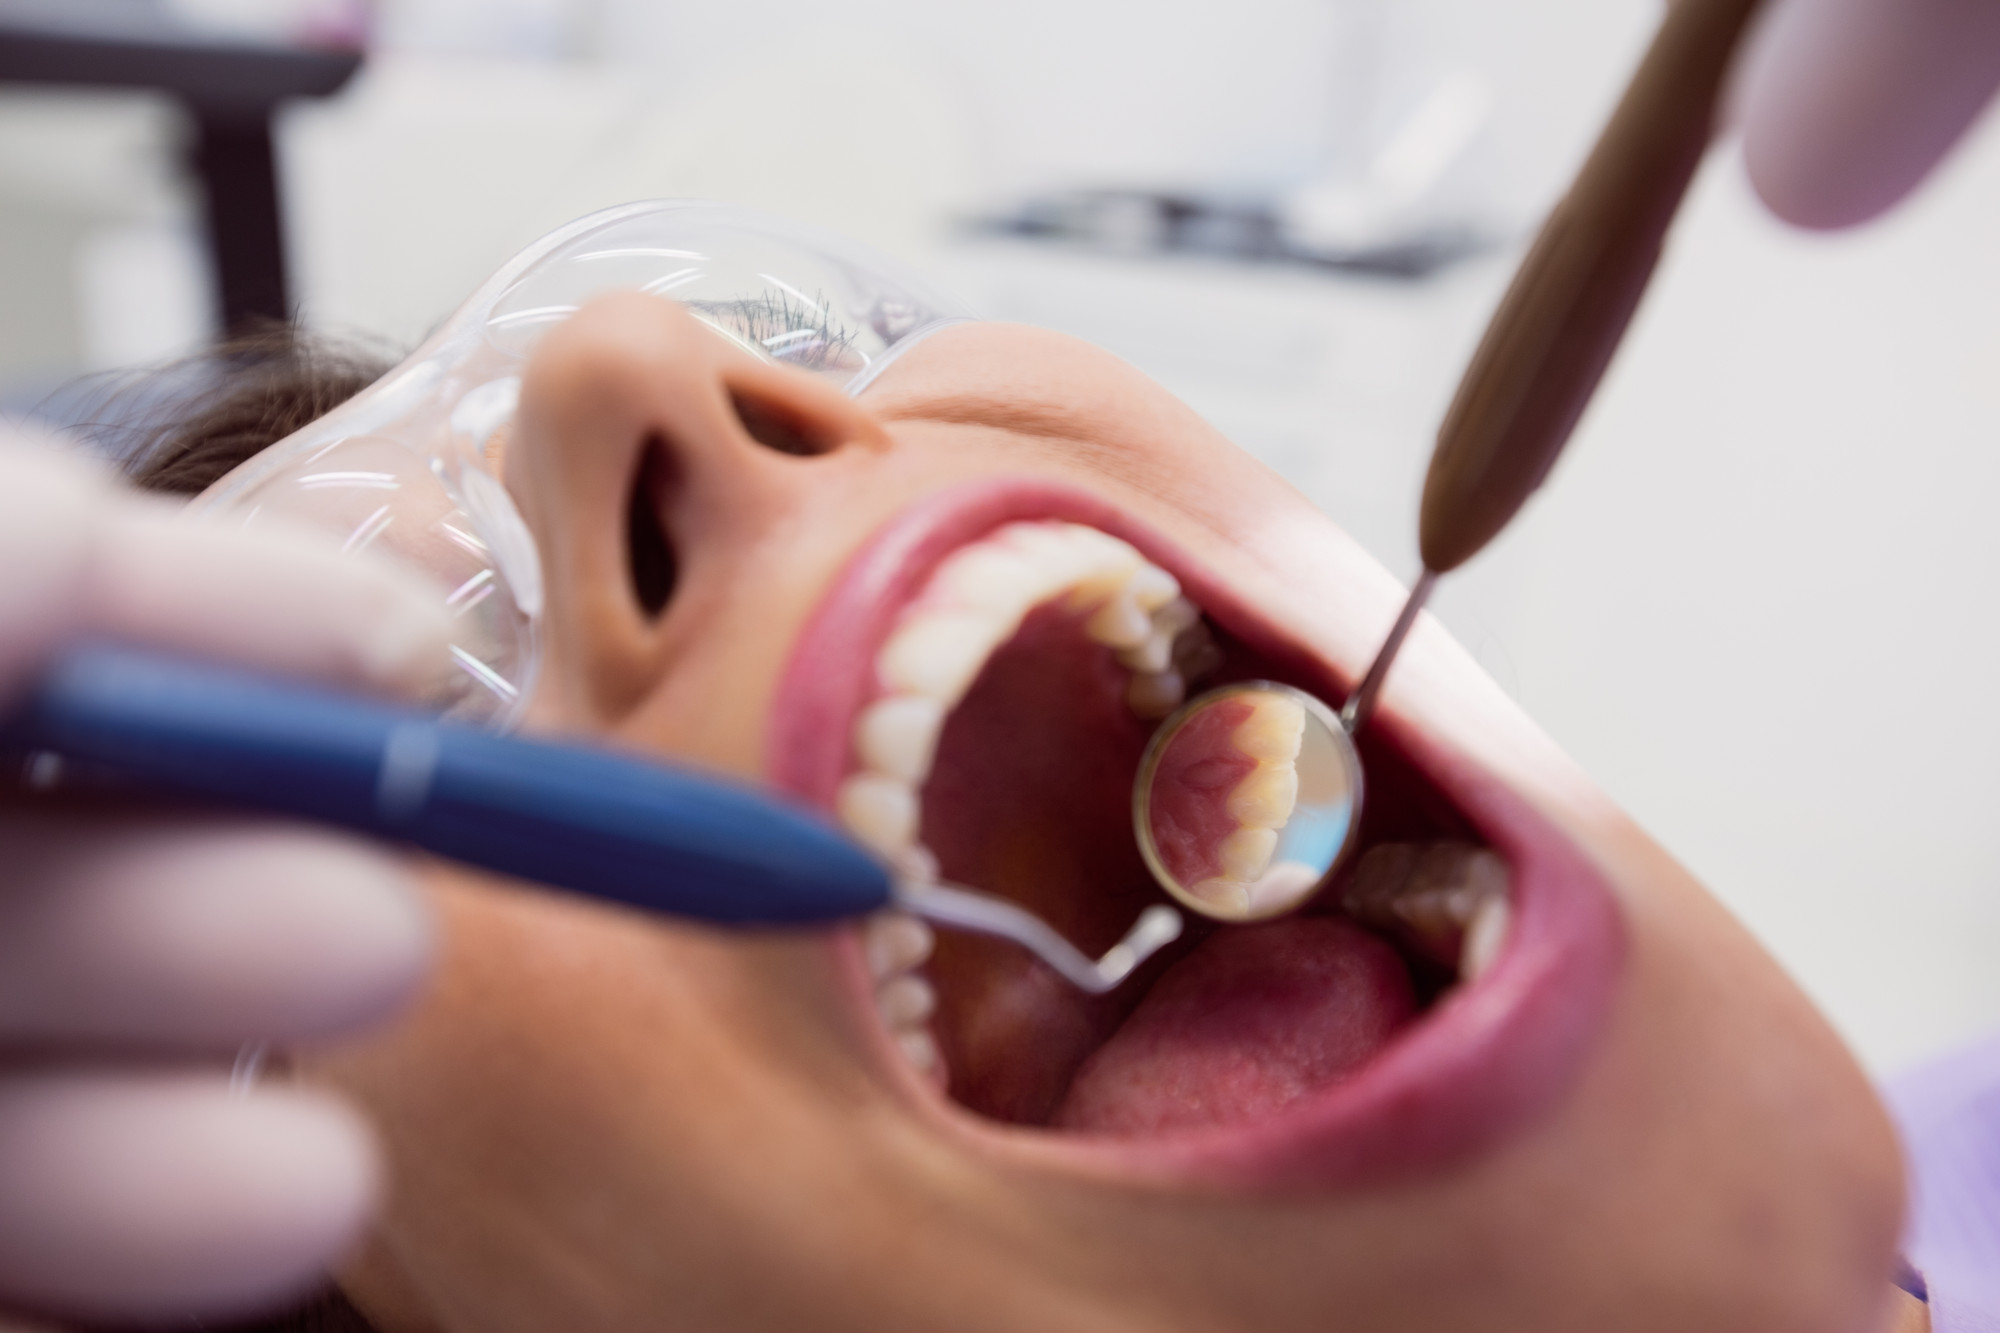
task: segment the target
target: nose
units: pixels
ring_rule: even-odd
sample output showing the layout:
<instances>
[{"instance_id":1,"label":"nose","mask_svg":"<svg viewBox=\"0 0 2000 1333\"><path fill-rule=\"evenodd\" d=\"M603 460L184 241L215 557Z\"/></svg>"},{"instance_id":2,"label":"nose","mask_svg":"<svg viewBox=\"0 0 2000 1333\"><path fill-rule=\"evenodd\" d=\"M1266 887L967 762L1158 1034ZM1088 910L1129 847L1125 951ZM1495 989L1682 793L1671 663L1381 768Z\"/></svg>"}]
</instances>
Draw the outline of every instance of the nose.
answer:
<instances>
[{"instance_id":1,"label":"nose","mask_svg":"<svg viewBox=\"0 0 2000 1333\"><path fill-rule=\"evenodd\" d=\"M806 372L760 361L672 300L620 292L593 301L545 339L525 371L514 436L505 446L504 477L541 549L546 573L545 679L558 681L600 720L615 720L657 677L675 625L706 588L723 587L730 567L798 510L816 461L853 450L887 450L888 436L874 418L840 390Z\"/></svg>"}]
</instances>

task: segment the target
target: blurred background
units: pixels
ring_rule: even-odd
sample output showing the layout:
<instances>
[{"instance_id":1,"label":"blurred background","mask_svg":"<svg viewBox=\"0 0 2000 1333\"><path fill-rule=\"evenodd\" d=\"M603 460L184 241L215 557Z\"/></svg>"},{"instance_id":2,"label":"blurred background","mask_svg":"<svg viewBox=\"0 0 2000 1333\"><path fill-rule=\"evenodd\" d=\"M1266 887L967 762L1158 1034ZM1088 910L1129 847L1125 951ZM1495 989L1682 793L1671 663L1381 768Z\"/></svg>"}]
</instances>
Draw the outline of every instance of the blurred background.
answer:
<instances>
[{"instance_id":1,"label":"blurred background","mask_svg":"<svg viewBox=\"0 0 2000 1333\"><path fill-rule=\"evenodd\" d=\"M694 195L752 204L846 231L923 266L993 316L1061 328L1133 360L1294 482L1402 576L1413 576L1415 497L1437 419L1527 234L1576 164L1658 17L1658 0L953 0L727 0L0 0L0 25L103 21L198 44L327 52L367 45L366 62L332 94L281 101L269 121L288 299L308 324L412 344L516 248L585 210L640 197ZM1507 537L1443 589L1436 610L1530 713L1767 942L1882 1073L2000 1025L2000 688L2000 245L2000 126L1990 124L1911 205L1863 233L1833 239L1790 233L1758 214L1730 149L1712 155L1637 325L1554 479ZM208 130L183 98L0 81L0 409L62 416L74 377L184 354L213 335L222 319L206 229L215 184L188 169Z\"/></svg>"}]
</instances>

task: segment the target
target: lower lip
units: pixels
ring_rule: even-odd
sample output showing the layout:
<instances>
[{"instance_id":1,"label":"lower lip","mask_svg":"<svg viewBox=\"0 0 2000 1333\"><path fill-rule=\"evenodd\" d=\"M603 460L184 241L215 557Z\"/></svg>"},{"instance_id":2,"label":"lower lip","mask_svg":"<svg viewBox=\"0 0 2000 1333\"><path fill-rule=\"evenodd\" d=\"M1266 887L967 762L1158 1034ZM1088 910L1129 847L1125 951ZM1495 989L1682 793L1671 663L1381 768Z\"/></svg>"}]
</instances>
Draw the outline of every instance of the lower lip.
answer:
<instances>
[{"instance_id":1,"label":"lower lip","mask_svg":"<svg viewBox=\"0 0 2000 1333\"><path fill-rule=\"evenodd\" d=\"M1101 1173L1265 1192L1378 1184L1447 1169L1488 1151L1541 1118L1562 1099L1603 1027L1626 955L1623 922L1600 875L1571 843L1498 778L1383 710L1370 724L1376 741L1400 749L1513 868L1513 927L1499 959L1477 983L1454 989L1354 1076L1261 1121L1134 1140L1088 1138L996 1124L930 1095L919 1099L984 1148L1009 1156ZM1282 677L1331 699L1345 691L1334 675L1168 545L1089 493L1040 482L980 482L938 494L906 511L877 533L847 565L799 637L778 693L770 740L770 773L777 786L828 810L850 766L850 725L873 688L872 662L899 612L945 556L1009 521L1045 520L1079 522L1120 537L1172 572L1212 619L1283 670ZM867 976L850 931L838 938L858 1003L873 1017Z\"/></svg>"}]
</instances>

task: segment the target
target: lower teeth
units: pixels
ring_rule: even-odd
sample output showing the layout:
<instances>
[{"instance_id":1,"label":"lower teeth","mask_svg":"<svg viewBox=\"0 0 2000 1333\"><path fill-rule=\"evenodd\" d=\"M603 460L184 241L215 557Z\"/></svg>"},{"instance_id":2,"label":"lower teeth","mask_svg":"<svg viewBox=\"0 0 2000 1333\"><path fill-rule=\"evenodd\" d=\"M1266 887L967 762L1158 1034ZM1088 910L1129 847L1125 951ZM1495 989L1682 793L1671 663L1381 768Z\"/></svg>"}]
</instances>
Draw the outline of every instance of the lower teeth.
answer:
<instances>
[{"instance_id":1,"label":"lower teeth","mask_svg":"<svg viewBox=\"0 0 2000 1333\"><path fill-rule=\"evenodd\" d=\"M1414 953L1472 980L1483 973L1499 955L1511 917L1508 898L1509 871L1503 858L1489 849L1455 841L1423 844L1383 844L1372 848L1361 858L1342 898L1342 907L1350 916L1398 941Z\"/></svg>"}]
</instances>

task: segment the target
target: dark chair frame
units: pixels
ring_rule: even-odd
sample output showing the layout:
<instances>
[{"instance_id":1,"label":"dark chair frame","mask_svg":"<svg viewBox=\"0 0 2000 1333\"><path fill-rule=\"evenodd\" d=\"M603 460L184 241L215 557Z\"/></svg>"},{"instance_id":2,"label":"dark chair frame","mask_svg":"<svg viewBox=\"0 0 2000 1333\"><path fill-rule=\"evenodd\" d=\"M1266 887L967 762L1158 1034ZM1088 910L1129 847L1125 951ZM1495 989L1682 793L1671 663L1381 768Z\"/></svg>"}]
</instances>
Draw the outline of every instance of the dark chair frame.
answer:
<instances>
[{"instance_id":1,"label":"dark chair frame","mask_svg":"<svg viewBox=\"0 0 2000 1333\"><path fill-rule=\"evenodd\" d=\"M263 320L288 320L294 313L288 278L272 122L277 106L292 98L327 96L346 86L362 63L362 53L214 41L163 30L128 34L91 30L68 31L45 23L20 23L0 17L0 81L106 88L147 89L171 95L187 110L195 130L189 160L206 193L206 233L217 286L218 308L225 331L240 331Z\"/></svg>"}]
</instances>

